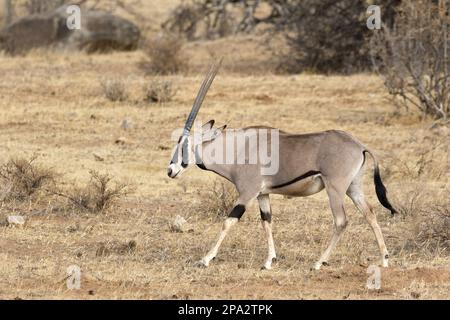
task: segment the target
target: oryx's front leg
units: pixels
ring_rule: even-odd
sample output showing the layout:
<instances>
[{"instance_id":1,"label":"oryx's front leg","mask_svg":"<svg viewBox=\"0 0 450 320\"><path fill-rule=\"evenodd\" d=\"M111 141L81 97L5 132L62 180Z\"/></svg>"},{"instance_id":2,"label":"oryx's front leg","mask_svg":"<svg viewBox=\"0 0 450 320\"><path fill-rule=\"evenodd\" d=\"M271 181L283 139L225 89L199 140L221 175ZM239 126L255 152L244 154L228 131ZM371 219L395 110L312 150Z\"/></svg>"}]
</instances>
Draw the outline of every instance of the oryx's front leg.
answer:
<instances>
[{"instance_id":1,"label":"oryx's front leg","mask_svg":"<svg viewBox=\"0 0 450 320\"><path fill-rule=\"evenodd\" d=\"M237 223L244 213L246 209L246 205L251 200L240 197L224 222L221 230L215 244L207 254L199 261L199 265L207 267L211 261L215 258L222 243L232 226Z\"/></svg>"},{"instance_id":2,"label":"oryx's front leg","mask_svg":"<svg viewBox=\"0 0 450 320\"><path fill-rule=\"evenodd\" d=\"M269 195L261 195L257 198L259 203L261 216L262 221L261 222L264 230L266 234L268 246L268 255L263 267L263 268L268 270L272 268L272 262L276 259L276 255L273 237L272 232L272 217L270 203Z\"/></svg>"},{"instance_id":3,"label":"oryx's front leg","mask_svg":"<svg viewBox=\"0 0 450 320\"><path fill-rule=\"evenodd\" d=\"M206 267L209 266L209 262L215 258L222 243L230 229L234 224L238 222L238 218L232 217L228 217L224 222L222 228L220 232L217 240L215 244L207 254L200 260L200 264ZM245 212L245 207L244 210Z\"/></svg>"}]
</instances>

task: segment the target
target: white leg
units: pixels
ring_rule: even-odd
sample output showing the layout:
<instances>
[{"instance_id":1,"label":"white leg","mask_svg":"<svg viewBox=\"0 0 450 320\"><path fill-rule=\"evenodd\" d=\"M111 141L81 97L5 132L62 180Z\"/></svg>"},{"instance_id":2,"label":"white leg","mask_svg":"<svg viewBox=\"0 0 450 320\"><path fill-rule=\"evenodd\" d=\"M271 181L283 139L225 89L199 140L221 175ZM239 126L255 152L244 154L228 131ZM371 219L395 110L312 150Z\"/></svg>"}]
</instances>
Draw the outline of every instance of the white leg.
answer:
<instances>
[{"instance_id":1,"label":"white leg","mask_svg":"<svg viewBox=\"0 0 450 320\"><path fill-rule=\"evenodd\" d=\"M270 270L272 267L272 263L275 258L276 260L276 255L274 243L272 233L272 224L267 221L262 221L262 225L265 231L267 237L268 249L268 255L266 261L264 265L264 269Z\"/></svg>"},{"instance_id":2,"label":"white leg","mask_svg":"<svg viewBox=\"0 0 450 320\"><path fill-rule=\"evenodd\" d=\"M228 217L224 222L222 228L220 232L217 240L215 244L207 254L207 255L202 258L200 262L203 266L208 266L210 261L215 258L217 254L221 244L232 226L238 222L238 218L232 217Z\"/></svg>"},{"instance_id":3,"label":"white leg","mask_svg":"<svg viewBox=\"0 0 450 320\"><path fill-rule=\"evenodd\" d=\"M269 195L261 195L257 197L259 203L262 222L262 226L265 232L267 238L268 250L268 255L263 268L268 270L272 268L272 263L275 258L276 260L276 255L273 237L272 232L272 224L271 220L272 216L271 211Z\"/></svg>"}]
</instances>

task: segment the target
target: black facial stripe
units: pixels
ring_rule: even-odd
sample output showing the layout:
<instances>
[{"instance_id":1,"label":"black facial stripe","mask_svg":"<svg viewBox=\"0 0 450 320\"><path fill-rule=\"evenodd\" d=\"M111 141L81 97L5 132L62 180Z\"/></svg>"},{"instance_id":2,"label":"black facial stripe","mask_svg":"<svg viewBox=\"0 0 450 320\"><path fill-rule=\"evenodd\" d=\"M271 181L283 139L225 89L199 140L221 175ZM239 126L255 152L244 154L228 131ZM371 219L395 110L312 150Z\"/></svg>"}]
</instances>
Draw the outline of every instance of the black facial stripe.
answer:
<instances>
[{"instance_id":1,"label":"black facial stripe","mask_svg":"<svg viewBox=\"0 0 450 320\"><path fill-rule=\"evenodd\" d=\"M183 168L186 168L188 166L189 162L189 153L188 146L189 148L188 139L186 139L183 143L181 152L182 154L182 162L181 164Z\"/></svg>"},{"instance_id":2,"label":"black facial stripe","mask_svg":"<svg viewBox=\"0 0 450 320\"><path fill-rule=\"evenodd\" d=\"M170 160L170 164L177 163L178 157L178 147L175 151L175 152L171 161Z\"/></svg>"}]
</instances>

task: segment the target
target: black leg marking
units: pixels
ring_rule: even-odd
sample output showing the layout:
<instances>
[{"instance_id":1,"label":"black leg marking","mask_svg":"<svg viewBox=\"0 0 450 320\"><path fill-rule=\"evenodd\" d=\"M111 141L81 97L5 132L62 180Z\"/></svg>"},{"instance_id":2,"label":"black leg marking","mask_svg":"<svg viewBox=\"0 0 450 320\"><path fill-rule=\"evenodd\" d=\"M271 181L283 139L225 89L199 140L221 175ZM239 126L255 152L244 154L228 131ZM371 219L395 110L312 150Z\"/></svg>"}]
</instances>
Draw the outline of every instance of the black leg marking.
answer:
<instances>
[{"instance_id":1,"label":"black leg marking","mask_svg":"<svg viewBox=\"0 0 450 320\"><path fill-rule=\"evenodd\" d=\"M231 212L230 211L229 217L236 218L240 219L244 213L246 209L244 205L240 204L239 204L235 206Z\"/></svg>"},{"instance_id":2,"label":"black leg marking","mask_svg":"<svg viewBox=\"0 0 450 320\"><path fill-rule=\"evenodd\" d=\"M267 221L267 222L271 223L272 214L269 212L264 212L264 211L260 209L261 218L263 221Z\"/></svg>"}]
</instances>

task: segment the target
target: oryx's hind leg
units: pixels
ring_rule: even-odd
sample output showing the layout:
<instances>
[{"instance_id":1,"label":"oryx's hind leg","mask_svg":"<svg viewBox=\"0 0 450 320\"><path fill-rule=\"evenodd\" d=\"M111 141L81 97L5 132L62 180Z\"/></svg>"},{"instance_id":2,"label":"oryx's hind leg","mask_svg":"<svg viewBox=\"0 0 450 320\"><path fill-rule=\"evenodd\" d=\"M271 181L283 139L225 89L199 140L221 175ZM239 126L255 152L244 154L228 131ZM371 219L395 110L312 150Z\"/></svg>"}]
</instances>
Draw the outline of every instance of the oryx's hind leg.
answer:
<instances>
[{"instance_id":1,"label":"oryx's hind leg","mask_svg":"<svg viewBox=\"0 0 450 320\"><path fill-rule=\"evenodd\" d=\"M261 219L262 226L266 234L268 246L268 255L263 268L268 270L272 268L272 263L275 258L276 260L276 255L273 237L272 232L272 216L270 202L269 195L259 195L257 199L258 199L260 209Z\"/></svg>"},{"instance_id":2,"label":"oryx's hind leg","mask_svg":"<svg viewBox=\"0 0 450 320\"><path fill-rule=\"evenodd\" d=\"M330 256L332 252L336 246L344 231L347 225L347 220L345 212L343 203L344 203L343 199L345 195L345 189L341 188L336 184L328 181L327 179L323 178L325 186L329 199L329 201L334 220L334 228L332 237L328 246L314 266L314 269L319 270L322 265L326 265Z\"/></svg>"},{"instance_id":3,"label":"oryx's hind leg","mask_svg":"<svg viewBox=\"0 0 450 320\"><path fill-rule=\"evenodd\" d=\"M253 199L256 196L240 195L235 205L224 222L222 228L216 241L214 245L210 250L198 263L198 265L206 267L209 265L210 261L215 258L222 243L232 226L237 223L242 216L246 210L246 207L249 201Z\"/></svg>"},{"instance_id":4,"label":"oryx's hind leg","mask_svg":"<svg viewBox=\"0 0 450 320\"><path fill-rule=\"evenodd\" d=\"M381 255L381 263L383 267L388 267L388 260L389 256L384 240L380 226L378 224L376 217L369 204L366 202L362 186L362 178L363 168L360 172L354 179L347 191L347 195L350 197L357 208L365 217L367 221L371 227L375 235L379 248Z\"/></svg>"}]
</instances>

